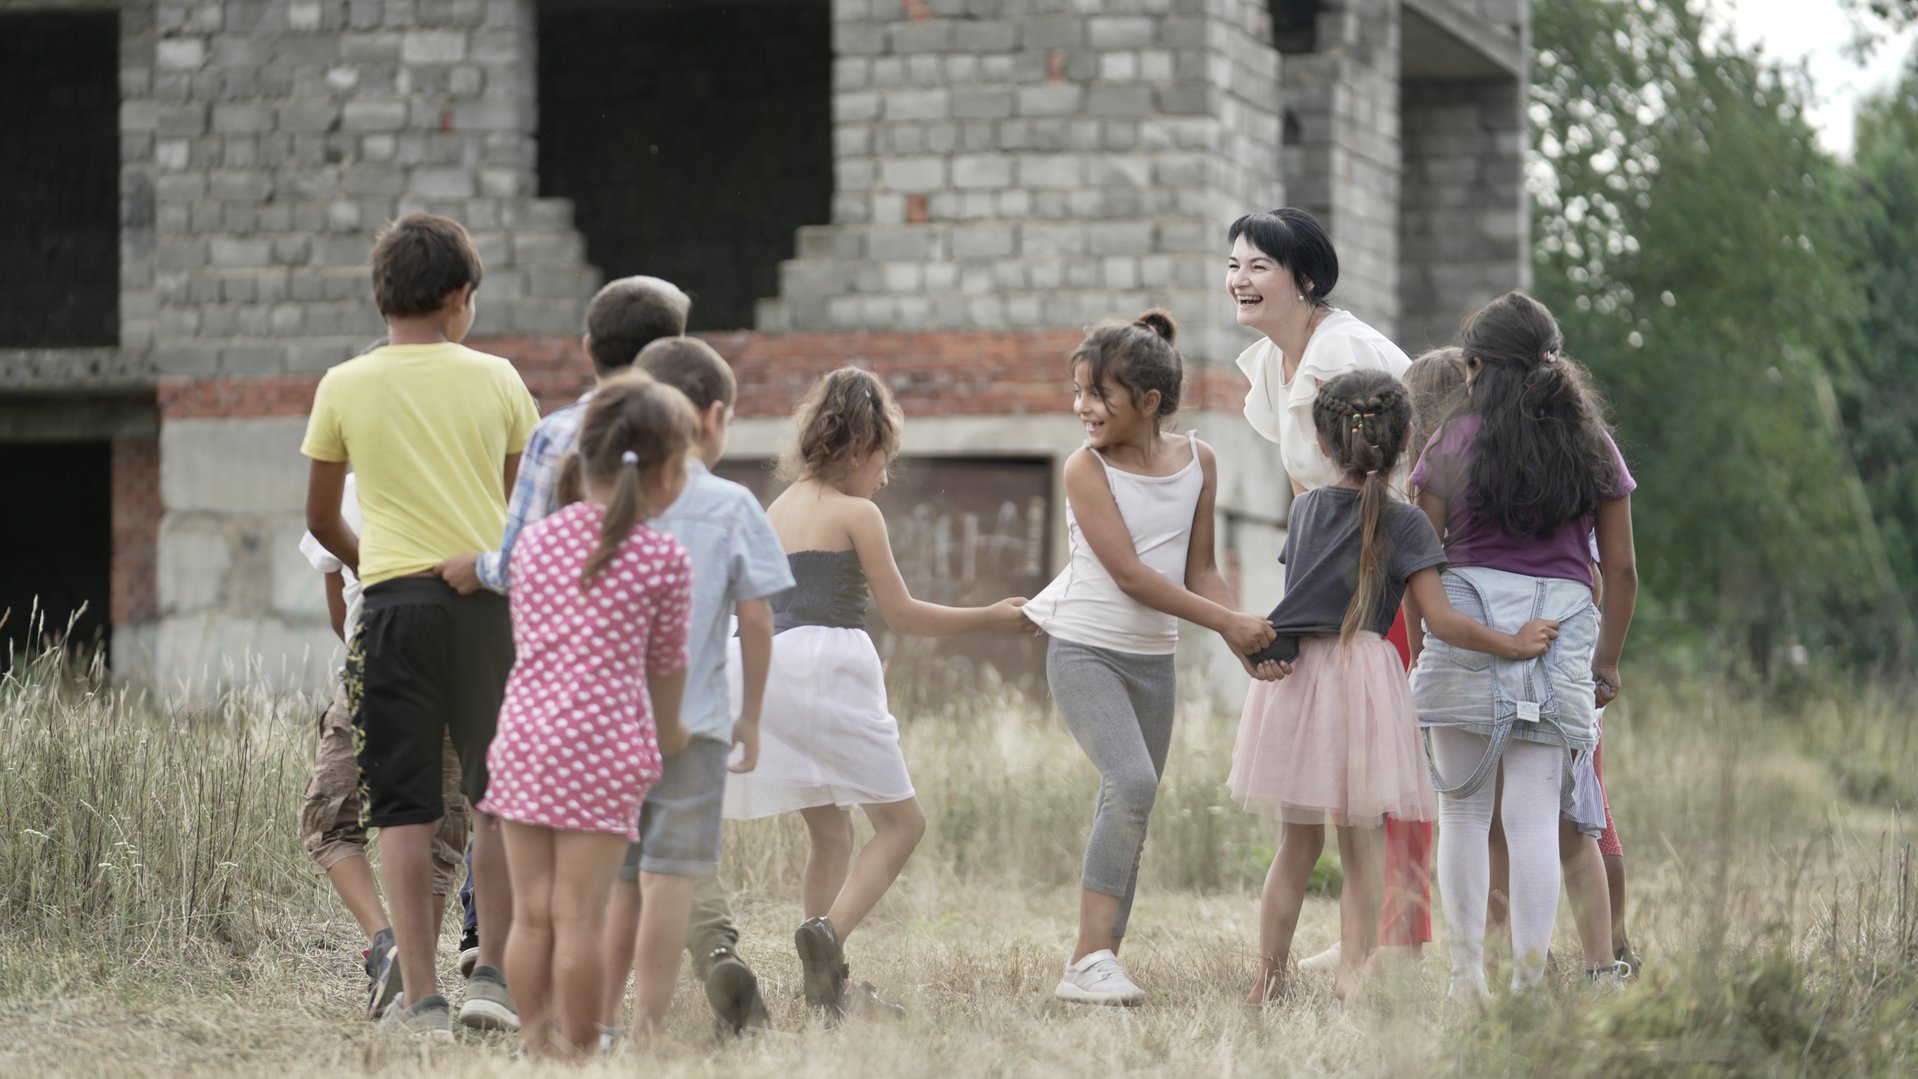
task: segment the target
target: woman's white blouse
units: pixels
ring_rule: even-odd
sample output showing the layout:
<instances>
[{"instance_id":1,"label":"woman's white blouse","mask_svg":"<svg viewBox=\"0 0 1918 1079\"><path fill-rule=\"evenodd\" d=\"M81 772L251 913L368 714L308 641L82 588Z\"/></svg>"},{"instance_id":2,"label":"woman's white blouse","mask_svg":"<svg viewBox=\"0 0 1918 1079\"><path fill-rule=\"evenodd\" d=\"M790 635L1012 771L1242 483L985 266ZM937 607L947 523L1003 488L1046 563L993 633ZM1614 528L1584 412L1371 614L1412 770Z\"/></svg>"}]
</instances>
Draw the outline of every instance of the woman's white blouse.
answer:
<instances>
[{"instance_id":1,"label":"woman's white blouse","mask_svg":"<svg viewBox=\"0 0 1918 1079\"><path fill-rule=\"evenodd\" d=\"M1279 445L1282 464L1289 478L1309 490L1339 481L1337 470L1319 449L1312 413L1313 402L1321 383L1353 370L1382 369L1401 379L1411 362L1403 351L1383 335L1345 310L1335 310L1314 330L1291 382L1283 380L1284 355L1270 339L1263 336L1239 355L1237 364L1252 382L1243 407L1245 418L1260 435Z\"/></svg>"}]
</instances>

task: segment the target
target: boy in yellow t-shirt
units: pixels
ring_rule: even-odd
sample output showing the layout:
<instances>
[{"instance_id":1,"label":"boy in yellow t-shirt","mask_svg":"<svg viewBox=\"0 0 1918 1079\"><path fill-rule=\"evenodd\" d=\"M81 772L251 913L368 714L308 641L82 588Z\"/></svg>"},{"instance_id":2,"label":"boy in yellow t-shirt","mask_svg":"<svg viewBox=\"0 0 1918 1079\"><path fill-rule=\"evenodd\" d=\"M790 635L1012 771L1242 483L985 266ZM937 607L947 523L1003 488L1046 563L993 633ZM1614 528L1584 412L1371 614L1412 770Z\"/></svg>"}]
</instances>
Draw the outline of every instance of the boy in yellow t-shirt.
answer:
<instances>
[{"instance_id":1,"label":"boy in yellow t-shirt","mask_svg":"<svg viewBox=\"0 0 1918 1079\"><path fill-rule=\"evenodd\" d=\"M307 527L365 586L361 618L348 647L346 681L353 719L363 822L382 829L382 876L390 910L404 1001L394 1021L417 1033L450 1038L450 1010L436 983L430 848L442 814L440 747L449 734L462 764L464 792L475 806L486 791L486 758L513 655L507 602L492 592L461 596L431 571L443 558L492 545L500 534L520 455L538 418L533 400L510 362L462 346L473 324L482 264L465 229L450 219L416 212L386 226L376 239L371 261L374 298L389 328L389 344L332 368L319 383L301 452L311 460L306 506ZM471 1026L518 1026L499 968L511 918L510 884L499 834L482 815L474 827L473 868L482 954L469 982L461 1019ZM341 494L349 462L356 477L365 533L356 536L340 517Z\"/></svg>"}]
</instances>

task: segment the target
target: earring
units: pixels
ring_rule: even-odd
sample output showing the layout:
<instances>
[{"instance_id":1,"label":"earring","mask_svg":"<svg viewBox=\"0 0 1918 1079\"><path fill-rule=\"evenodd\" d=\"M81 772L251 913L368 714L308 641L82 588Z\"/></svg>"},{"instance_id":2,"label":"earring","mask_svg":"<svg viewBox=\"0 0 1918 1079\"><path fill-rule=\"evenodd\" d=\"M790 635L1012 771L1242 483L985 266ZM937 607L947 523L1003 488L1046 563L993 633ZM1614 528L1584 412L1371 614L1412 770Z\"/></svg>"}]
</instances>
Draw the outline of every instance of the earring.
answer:
<instances>
[{"instance_id":1,"label":"earring","mask_svg":"<svg viewBox=\"0 0 1918 1079\"><path fill-rule=\"evenodd\" d=\"M1305 298L1302 293L1296 295L1296 299L1302 302Z\"/></svg>"}]
</instances>

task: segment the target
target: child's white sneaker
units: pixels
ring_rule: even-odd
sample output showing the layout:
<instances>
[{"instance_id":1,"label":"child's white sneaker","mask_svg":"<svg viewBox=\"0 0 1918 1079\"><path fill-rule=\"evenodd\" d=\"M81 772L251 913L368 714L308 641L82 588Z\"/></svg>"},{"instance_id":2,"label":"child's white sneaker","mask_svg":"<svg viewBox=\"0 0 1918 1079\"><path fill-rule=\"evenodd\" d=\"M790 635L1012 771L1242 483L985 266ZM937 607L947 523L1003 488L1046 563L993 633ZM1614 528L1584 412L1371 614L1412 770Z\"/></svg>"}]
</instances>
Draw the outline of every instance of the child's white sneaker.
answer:
<instances>
[{"instance_id":1,"label":"child's white sneaker","mask_svg":"<svg viewBox=\"0 0 1918 1079\"><path fill-rule=\"evenodd\" d=\"M1145 992L1132 982L1112 951L1102 949L1066 966L1062 979L1055 990L1055 997L1066 1002L1127 1007L1143 1004Z\"/></svg>"},{"instance_id":2,"label":"child's white sneaker","mask_svg":"<svg viewBox=\"0 0 1918 1079\"><path fill-rule=\"evenodd\" d=\"M1340 942L1334 942L1329 948L1297 963L1299 970L1310 972L1333 971L1338 969L1342 954L1342 948Z\"/></svg>"}]
</instances>

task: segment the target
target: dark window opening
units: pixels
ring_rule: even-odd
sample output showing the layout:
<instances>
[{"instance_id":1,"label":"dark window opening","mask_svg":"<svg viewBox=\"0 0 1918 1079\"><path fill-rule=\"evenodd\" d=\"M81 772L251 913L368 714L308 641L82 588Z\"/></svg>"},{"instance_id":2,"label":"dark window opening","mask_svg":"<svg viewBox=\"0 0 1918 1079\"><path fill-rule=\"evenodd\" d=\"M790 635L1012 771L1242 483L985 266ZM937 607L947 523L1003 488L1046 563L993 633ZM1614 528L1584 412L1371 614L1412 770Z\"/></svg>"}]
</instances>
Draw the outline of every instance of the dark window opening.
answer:
<instances>
[{"instance_id":1,"label":"dark window opening","mask_svg":"<svg viewBox=\"0 0 1918 1079\"><path fill-rule=\"evenodd\" d=\"M1297 111L1287 109L1282 112L1282 131L1281 146L1298 146L1303 140L1302 127Z\"/></svg>"},{"instance_id":2,"label":"dark window opening","mask_svg":"<svg viewBox=\"0 0 1918 1079\"><path fill-rule=\"evenodd\" d=\"M892 469L890 484L873 499L885 513L895 558L914 598L956 606L988 605L1008 596L1035 596L1050 580L1051 495L1055 466L1044 458L918 458L901 458ZM984 634L934 640L891 634L876 608L868 609L868 626L885 660L895 709L904 716L918 705L941 705L979 688L983 668L992 667L1001 681L1036 695L1044 692L1044 651L1023 638ZM766 504L783 489L766 462L727 459L715 471L747 487Z\"/></svg>"},{"instance_id":3,"label":"dark window opening","mask_svg":"<svg viewBox=\"0 0 1918 1079\"><path fill-rule=\"evenodd\" d=\"M774 4L735 0L680 5L659 0L543 0L539 5L539 175L542 194L570 198L591 260L609 279L642 272L671 280L694 296L690 327L698 331L751 328L756 300L778 296L778 265L793 256L797 228L829 221L832 188L831 15L826 0Z\"/></svg>"},{"instance_id":4,"label":"dark window opening","mask_svg":"<svg viewBox=\"0 0 1918 1079\"><path fill-rule=\"evenodd\" d=\"M0 609L6 654L0 657L0 669L7 667L16 653L32 654L63 639L71 649L105 648L109 644L112 540L110 442L0 443L0 504L13 506L32 518L17 517L13 527L0 529Z\"/></svg>"},{"instance_id":5,"label":"dark window opening","mask_svg":"<svg viewBox=\"0 0 1918 1079\"><path fill-rule=\"evenodd\" d=\"M114 347L119 342L119 98L118 15L111 12L9 14L0 17L0 143L9 166L0 170L0 200L9 220L0 231L0 348Z\"/></svg>"},{"instance_id":6,"label":"dark window opening","mask_svg":"<svg viewBox=\"0 0 1918 1079\"><path fill-rule=\"evenodd\" d=\"M1321 5L1320 0L1269 0L1269 6L1273 43L1281 54L1302 54L1316 51L1316 24Z\"/></svg>"}]
</instances>

